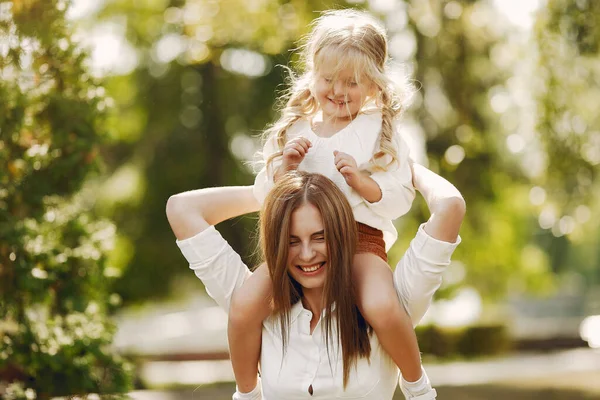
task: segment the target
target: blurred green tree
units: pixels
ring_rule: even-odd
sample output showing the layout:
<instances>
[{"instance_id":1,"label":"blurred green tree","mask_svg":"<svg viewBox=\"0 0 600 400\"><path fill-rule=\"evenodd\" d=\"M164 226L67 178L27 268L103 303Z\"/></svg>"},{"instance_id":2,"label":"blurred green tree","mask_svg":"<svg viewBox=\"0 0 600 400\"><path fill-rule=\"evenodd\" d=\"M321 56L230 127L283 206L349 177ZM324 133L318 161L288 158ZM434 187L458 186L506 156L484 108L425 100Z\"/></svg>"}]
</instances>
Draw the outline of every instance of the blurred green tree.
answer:
<instances>
[{"instance_id":1,"label":"blurred green tree","mask_svg":"<svg viewBox=\"0 0 600 400\"><path fill-rule=\"evenodd\" d=\"M112 143L104 148L108 165L117 176L124 170L135 171L128 187L139 186L130 197L121 197L114 191L106 191L103 212L112 217L119 227L121 279L114 286L126 302L143 301L183 292L187 281L196 287L201 284L187 273L164 214L164 208L169 195L193 188L223 185L248 185L253 181L253 168L243 163L252 159L259 144L258 135L274 118L273 103L281 90L285 72L275 64L288 65L291 50L319 10L334 6L334 2L298 1L283 2L272 0L256 3L239 0L217 1L198 0L137 3L134 11L130 1L120 0L109 3L98 15L99 23L115 23L127 28L123 35L135 49L139 65L131 74L107 78L107 90L115 99L114 113L109 123ZM255 221L250 217L227 222L220 229L229 242L243 254L253 254ZM256 261L248 255L245 260L251 265ZM103 187L110 187L114 181L111 177Z\"/></svg>"},{"instance_id":2,"label":"blurred green tree","mask_svg":"<svg viewBox=\"0 0 600 400\"><path fill-rule=\"evenodd\" d=\"M413 107L407 116L409 129L418 131L423 138L428 166L455 184L466 198L468 213L460 234L466 239L454 258L458 261L452 267L458 276L464 277L444 286L437 296L452 296L456 288L466 285L474 287L489 301L505 295L508 287L516 280L524 290L547 291L553 287L553 277L549 272L543 252L529 242L538 225L532 217L534 209L527 196L530 186L528 177L519 161L519 154L513 154L507 144L517 129L519 118L518 93L514 93L514 76L519 60L517 54L523 50L510 34L516 29L502 18L491 1L450 1L436 0L424 2L414 1L397 2L393 11L385 10L381 15L387 22L392 38L391 52L400 60L414 64L414 76L420 88ZM403 229L403 244L394 248L392 259L397 259L412 237L417 221L423 221L429 214L422 201L415 214L416 218Z\"/></svg>"},{"instance_id":3,"label":"blurred green tree","mask_svg":"<svg viewBox=\"0 0 600 400\"><path fill-rule=\"evenodd\" d=\"M546 173L535 181L548 196L541 212L548 231L538 239L552 257L552 270L563 273L573 266L584 275L586 283L600 283L600 254L594 247L598 248L598 234L600 227L593 217L598 215L599 210L596 200L600 194L597 178L600 161L600 117L595 107L600 99L600 3L586 0L550 0L544 8L540 10L535 28L535 40L538 54L535 92L537 97L538 129L541 141L546 154ZM578 227L586 223L592 226L584 232Z\"/></svg>"},{"instance_id":4,"label":"blurred green tree","mask_svg":"<svg viewBox=\"0 0 600 400\"><path fill-rule=\"evenodd\" d=\"M47 399L55 396L93 393L114 394L126 392L131 386L131 367L110 349L115 327L106 315L119 301L108 292L110 269L107 263L107 252L112 249L115 229L109 221L96 218L92 211L94 194L82 191L84 180L99 167L98 146L101 141L102 109L105 105L104 89L91 78L85 67L86 56L72 39L72 30L64 18L68 2L55 0L0 2L0 311L0 385L2 397L8 399Z\"/></svg>"},{"instance_id":5,"label":"blurred green tree","mask_svg":"<svg viewBox=\"0 0 600 400\"><path fill-rule=\"evenodd\" d=\"M469 206L462 234L467 239L459 249L455 266L464 278L440 291L441 296L450 296L459 285L471 285L490 300L505 295L508 288L518 291L548 292L556 287L560 269L577 269L579 264L567 266L559 244L571 240L557 228L570 222L557 218L552 226L543 225L544 211L551 193L567 196L570 170L583 165L582 182L593 179L590 167L597 164L585 159L597 149L596 121L587 118L587 144L567 158L568 168L548 163L562 144L546 146L545 124L554 125L552 113L538 112L541 73L536 58L539 37L553 31L540 22L535 29L514 27L498 10L500 2L478 1L415 0L378 2L353 1L345 3L288 1L194 0L133 2L120 0L110 2L91 22L98 26L120 27L137 64L131 73L114 75L107 80L107 91L114 97L115 109L109 121L110 145L103 148L111 176L100 188L102 212L114 217L119 229L114 264L122 275L116 287L126 301L141 301L179 291L184 282L198 283L179 267L182 261L164 217L164 205L169 195L186 189L216 185L251 184L253 171L242 163L250 159L259 142L251 137L276 118L271 106L284 86L284 71L274 65L294 62L291 51L318 11L331 7L365 7L380 17L389 28L391 56L410 67L420 89L406 118L407 130L416 130L426 146L429 167L445 176L463 192ZM594 26L581 12L581 7L593 8L592 2L572 1L572 7L541 9L536 18L542 22L549 9L572 24L566 37L582 37L587 59L593 60ZM255 246L249 238L254 226L253 220L243 219L225 223L225 237L245 255ZM399 220L402 238L392 251L391 260L397 258L427 212L422 203L411 216ZM556 55L556 44L548 47L546 64L569 72L569 61ZM590 110L592 102L574 92L568 105ZM559 101L557 97L540 90L549 101ZM563 92L575 88L565 79ZM593 199L591 188L581 201ZM562 185L545 186L553 180Z\"/></svg>"}]
</instances>

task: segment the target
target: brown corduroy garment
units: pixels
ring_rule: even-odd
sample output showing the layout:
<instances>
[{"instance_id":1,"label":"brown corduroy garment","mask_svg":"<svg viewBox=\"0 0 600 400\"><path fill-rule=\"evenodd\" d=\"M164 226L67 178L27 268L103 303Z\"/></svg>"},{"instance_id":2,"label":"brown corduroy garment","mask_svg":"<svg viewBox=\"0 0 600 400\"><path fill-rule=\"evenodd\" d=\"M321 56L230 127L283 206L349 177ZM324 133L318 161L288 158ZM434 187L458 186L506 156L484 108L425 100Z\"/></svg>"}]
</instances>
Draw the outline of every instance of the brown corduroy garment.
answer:
<instances>
[{"instance_id":1,"label":"brown corduroy garment","mask_svg":"<svg viewBox=\"0 0 600 400\"><path fill-rule=\"evenodd\" d=\"M377 229L361 223L357 223L358 229L358 235L357 254L366 253L370 253L375 254L387 262L387 254L385 250L385 243L383 239L383 232Z\"/></svg>"}]
</instances>

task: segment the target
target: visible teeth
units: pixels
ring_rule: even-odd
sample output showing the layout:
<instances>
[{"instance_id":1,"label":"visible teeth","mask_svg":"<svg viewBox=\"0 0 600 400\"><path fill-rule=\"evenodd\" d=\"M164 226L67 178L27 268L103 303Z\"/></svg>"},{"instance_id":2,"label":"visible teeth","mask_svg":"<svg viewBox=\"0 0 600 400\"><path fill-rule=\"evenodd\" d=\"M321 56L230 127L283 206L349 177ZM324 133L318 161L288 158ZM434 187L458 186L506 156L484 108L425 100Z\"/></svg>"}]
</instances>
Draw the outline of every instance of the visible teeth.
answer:
<instances>
[{"instance_id":1,"label":"visible teeth","mask_svg":"<svg viewBox=\"0 0 600 400\"><path fill-rule=\"evenodd\" d=\"M300 266L301 269L305 272L313 272L317 270L322 266L321 264L317 264L317 265L305 267L306 266Z\"/></svg>"}]
</instances>

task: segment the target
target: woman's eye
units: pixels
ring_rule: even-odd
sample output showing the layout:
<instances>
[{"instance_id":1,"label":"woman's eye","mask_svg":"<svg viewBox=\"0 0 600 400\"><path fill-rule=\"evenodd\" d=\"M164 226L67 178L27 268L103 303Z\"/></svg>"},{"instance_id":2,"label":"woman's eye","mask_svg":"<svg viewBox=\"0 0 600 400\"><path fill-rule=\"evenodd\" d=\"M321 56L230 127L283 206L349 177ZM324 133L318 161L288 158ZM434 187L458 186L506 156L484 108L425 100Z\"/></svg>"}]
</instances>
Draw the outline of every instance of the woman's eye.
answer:
<instances>
[{"instance_id":1,"label":"woman's eye","mask_svg":"<svg viewBox=\"0 0 600 400\"><path fill-rule=\"evenodd\" d=\"M357 86L357 82L350 82L347 84L351 87L353 87Z\"/></svg>"},{"instance_id":2,"label":"woman's eye","mask_svg":"<svg viewBox=\"0 0 600 400\"><path fill-rule=\"evenodd\" d=\"M325 240L324 236L320 235L315 237L314 236L314 240L319 241L323 241Z\"/></svg>"},{"instance_id":3,"label":"woman's eye","mask_svg":"<svg viewBox=\"0 0 600 400\"><path fill-rule=\"evenodd\" d=\"M332 81L332 79L330 78L324 78L325 82L327 83L331 83Z\"/></svg>"},{"instance_id":4,"label":"woman's eye","mask_svg":"<svg viewBox=\"0 0 600 400\"><path fill-rule=\"evenodd\" d=\"M290 246L298 244L300 242L297 240L290 240L289 244Z\"/></svg>"}]
</instances>

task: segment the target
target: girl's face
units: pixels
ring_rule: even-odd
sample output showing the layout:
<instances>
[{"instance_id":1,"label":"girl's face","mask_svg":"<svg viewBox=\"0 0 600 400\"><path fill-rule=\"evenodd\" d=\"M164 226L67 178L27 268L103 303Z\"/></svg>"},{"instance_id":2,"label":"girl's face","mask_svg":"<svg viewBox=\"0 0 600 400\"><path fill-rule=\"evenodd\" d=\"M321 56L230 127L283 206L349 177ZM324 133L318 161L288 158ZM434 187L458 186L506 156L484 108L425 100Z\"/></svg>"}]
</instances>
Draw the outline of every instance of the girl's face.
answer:
<instances>
[{"instance_id":1,"label":"girl's face","mask_svg":"<svg viewBox=\"0 0 600 400\"><path fill-rule=\"evenodd\" d=\"M295 280L302 286L304 290L311 289L322 289L325 285L327 262L327 245L325 241L325 235L323 223L321 215L318 209L313 205L308 203L304 203L292 213L291 219L289 251L288 254L288 269L291 276Z\"/></svg>"},{"instance_id":2,"label":"girl's face","mask_svg":"<svg viewBox=\"0 0 600 400\"><path fill-rule=\"evenodd\" d=\"M354 70L348 67L337 71L333 68L329 68L326 62L318 71L315 71L315 80L313 85L314 95L323 113L323 120L351 120L358 114L368 96L372 95L374 85L367 78L363 78L358 81Z\"/></svg>"}]
</instances>

